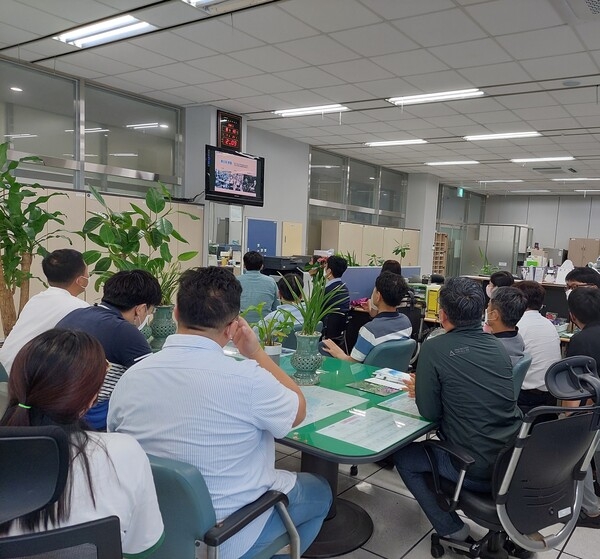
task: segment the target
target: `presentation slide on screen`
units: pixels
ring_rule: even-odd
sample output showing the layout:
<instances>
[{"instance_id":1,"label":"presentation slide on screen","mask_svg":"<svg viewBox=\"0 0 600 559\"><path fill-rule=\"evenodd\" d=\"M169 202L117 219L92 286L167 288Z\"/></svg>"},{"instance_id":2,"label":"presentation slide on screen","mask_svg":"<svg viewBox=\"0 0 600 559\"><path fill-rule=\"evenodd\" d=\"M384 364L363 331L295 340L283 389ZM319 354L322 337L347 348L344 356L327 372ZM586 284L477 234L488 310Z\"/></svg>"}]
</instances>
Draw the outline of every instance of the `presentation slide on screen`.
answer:
<instances>
[{"instance_id":1,"label":"presentation slide on screen","mask_svg":"<svg viewBox=\"0 0 600 559\"><path fill-rule=\"evenodd\" d=\"M251 197L256 197L257 175L257 162L256 160L225 153L215 152L215 192L230 193Z\"/></svg>"}]
</instances>

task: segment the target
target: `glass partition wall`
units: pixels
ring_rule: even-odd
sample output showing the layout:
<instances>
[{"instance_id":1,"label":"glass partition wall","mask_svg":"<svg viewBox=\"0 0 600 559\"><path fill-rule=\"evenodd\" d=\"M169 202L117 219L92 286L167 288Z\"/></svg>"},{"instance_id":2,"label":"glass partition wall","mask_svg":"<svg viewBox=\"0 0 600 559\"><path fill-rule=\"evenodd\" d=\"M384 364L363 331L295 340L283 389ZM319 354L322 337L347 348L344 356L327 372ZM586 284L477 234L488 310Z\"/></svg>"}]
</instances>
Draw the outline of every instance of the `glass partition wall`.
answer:
<instances>
[{"instance_id":1,"label":"glass partition wall","mask_svg":"<svg viewBox=\"0 0 600 559\"><path fill-rule=\"evenodd\" d=\"M44 159L44 165L26 164L19 169L19 177L25 182L36 181L45 186L83 190L89 184L109 192L143 196L148 188L160 179L176 196L180 195L182 168L180 159L181 114L179 109L96 86L81 80L37 69L10 61L0 60L0 141L10 141L11 156L38 155Z\"/></svg>"}]
</instances>

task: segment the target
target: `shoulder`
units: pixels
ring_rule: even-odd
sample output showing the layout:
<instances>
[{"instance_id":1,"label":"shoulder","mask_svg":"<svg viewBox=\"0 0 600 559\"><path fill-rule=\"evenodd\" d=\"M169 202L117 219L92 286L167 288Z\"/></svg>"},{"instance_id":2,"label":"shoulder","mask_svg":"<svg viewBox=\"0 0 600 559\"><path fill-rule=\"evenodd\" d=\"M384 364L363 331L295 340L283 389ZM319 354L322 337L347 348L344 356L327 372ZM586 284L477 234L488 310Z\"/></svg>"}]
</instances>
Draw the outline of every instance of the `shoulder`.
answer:
<instances>
[{"instance_id":1,"label":"shoulder","mask_svg":"<svg viewBox=\"0 0 600 559\"><path fill-rule=\"evenodd\" d=\"M141 459L143 461L147 460L146 455L139 443L132 436L122 433L88 432L89 441L87 453L91 458L98 454L106 454L117 468L119 463L121 463L129 468L134 464Z\"/></svg>"}]
</instances>

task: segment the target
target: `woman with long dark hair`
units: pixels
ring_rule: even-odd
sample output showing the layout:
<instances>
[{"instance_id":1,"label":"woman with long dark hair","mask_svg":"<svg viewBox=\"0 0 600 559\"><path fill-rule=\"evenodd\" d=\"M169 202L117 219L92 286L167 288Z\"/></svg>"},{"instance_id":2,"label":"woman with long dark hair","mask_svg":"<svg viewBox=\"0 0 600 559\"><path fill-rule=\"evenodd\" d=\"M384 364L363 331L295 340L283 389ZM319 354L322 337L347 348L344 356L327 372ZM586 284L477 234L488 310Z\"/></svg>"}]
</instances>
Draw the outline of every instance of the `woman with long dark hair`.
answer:
<instances>
[{"instance_id":1,"label":"woman with long dark hair","mask_svg":"<svg viewBox=\"0 0 600 559\"><path fill-rule=\"evenodd\" d=\"M30 426L57 425L67 432L71 449L71 458L65 491L56 503L0 526L0 535L13 535L67 526L115 515L120 518L123 553L130 555L144 553L144 557L162 542L163 527L148 459L136 440L125 434L86 431L86 427L81 418L93 404L105 377L107 366L103 348L97 340L84 332L52 329L36 337L21 349L14 360L9 380L9 405L0 422L0 426Z\"/></svg>"}]
</instances>

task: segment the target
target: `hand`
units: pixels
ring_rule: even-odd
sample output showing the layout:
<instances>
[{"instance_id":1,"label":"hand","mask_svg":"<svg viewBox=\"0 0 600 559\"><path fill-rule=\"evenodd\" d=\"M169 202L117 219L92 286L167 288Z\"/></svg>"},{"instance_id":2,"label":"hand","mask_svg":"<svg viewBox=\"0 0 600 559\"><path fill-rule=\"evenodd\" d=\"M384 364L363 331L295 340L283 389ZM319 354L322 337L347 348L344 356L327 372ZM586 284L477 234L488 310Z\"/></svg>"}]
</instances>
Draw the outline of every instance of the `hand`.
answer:
<instances>
[{"instance_id":1,"label":"hand","mask_svg":"<svg viewBox=\"0 0 600 559\"><path fill-rule=\"evenodd\" d=\"M345 359L346 355L343 351L333 340L329 339L322 339L322 349L333 357L340 359Z\"/></svg>"},{"instance_id":2,"label":"hand","mask_svg":"<svg viewBox=\"0 0 600 559\"><path fill-rule=\"evenodd\" d=\"M247 358L253 358L262 349L258 339L255 333L244 318L238 317L235 323L232 325L234 329L231 339L239 350L240 354Z\"/></svg>"},{"instance_id":3,"label":"hand","mask_svg":"<svg viewBox=\"0 0 600 559\"><path fill-rule=\"evenodd\" d=\"M370 309L370 301L367 299L366 301L362 301L360 304L360 308L368 312Z\"/></svg>"},{"instance_id":4,"label":"hand","mask_svg":"<svg viewBox=\"0 0 600 559\"><path fill-rule=\"evenodd\" d=\"M404 385L406 389L408 392L408 396L411 398L415 398L416 393L415 392L415 383L416 379L414 373L410 373L410 379L408 379L404 381Z\"/></svg>"}]
</instances>

